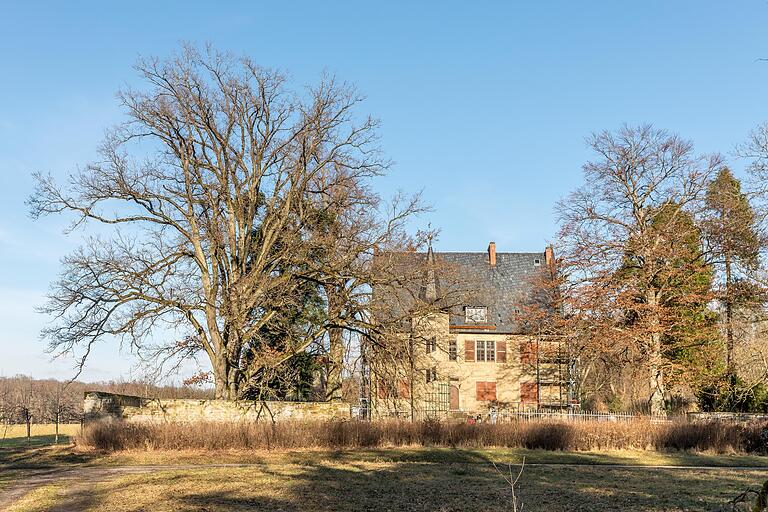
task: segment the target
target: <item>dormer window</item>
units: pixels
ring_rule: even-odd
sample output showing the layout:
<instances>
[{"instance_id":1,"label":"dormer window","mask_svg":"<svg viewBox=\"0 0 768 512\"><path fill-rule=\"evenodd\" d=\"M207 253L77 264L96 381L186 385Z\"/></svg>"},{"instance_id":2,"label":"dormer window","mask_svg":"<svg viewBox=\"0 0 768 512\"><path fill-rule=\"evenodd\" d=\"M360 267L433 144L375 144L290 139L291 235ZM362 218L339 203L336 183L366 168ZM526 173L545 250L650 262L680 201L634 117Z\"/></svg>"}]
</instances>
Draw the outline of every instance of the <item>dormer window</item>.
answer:
<instances>
[{"instance_id":1,"label":"dormer window","mask_svg":"<svg viewBox=\"0 0 768 512\"><path fill-rule=\"evenodd\" d=\"M483 323L487 322L487 308L483 306L465 306L465 319L466 323Z\"/></svg>"},{"instance_id":2,"label":"dormer window","mask_svg":"<svg viewBox=\"0 0 768 512\"><path fill-rule=\"evenodd\" d=\"M537 267L541 265L541 260L539 258L535 258L537 259L534 259L534 266Z\"/></svg>"}]
</instances>

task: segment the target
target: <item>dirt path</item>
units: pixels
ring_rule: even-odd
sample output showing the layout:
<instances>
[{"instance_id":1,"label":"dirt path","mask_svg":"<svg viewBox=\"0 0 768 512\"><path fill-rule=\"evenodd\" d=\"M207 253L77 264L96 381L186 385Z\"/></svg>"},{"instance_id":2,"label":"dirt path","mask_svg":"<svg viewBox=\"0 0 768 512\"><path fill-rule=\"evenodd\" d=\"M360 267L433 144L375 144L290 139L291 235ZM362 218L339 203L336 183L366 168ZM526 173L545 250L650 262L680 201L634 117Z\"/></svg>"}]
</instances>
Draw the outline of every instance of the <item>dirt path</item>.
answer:
<instances>
[{"instance_id":1,"label":"dirt path","mask_svg":"<svg viewBox=\"0 0 768 512\"><path fill-rule=\"evenodd\" d=\"M250 468L263 467L263 464L247 463L242 464L232 463L223 463L219 464L179 464L157 465L94 466L58 468L39 470L22 470L19 481L0 493L0 510L5 510L28 493L40 487L57 483L71 483L60 503L51 512L72 512L85 510L90 504L90 489L96 484L118 476L166 471L179 471L222 468ZM706 466L660 465L598 464L572 463L525 463L529 467L583 467L611 469L649 470L658 469L708 471L765 471L768 475L768 467L752 466ZM513 467L520 467L520 464L512 464Z\"/></svg>"}]
</instances>

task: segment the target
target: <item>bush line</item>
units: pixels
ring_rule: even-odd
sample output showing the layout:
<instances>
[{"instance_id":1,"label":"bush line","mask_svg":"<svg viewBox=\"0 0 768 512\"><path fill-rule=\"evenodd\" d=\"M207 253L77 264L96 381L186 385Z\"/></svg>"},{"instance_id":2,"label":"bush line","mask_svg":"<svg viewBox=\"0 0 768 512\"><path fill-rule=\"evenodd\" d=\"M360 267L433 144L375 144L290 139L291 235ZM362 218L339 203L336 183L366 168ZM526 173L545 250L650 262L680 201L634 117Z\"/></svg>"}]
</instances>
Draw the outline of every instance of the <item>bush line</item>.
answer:
<instances>
[{"instance_id":1,"label":"bush line","mask_svg":"<svg viewBox=\"0 0 768 512\"><path fill-rule=\"evenodd\" d=\"M471 424L431 421L413 422L391 421L369 422L347 421L288 421L275 423L257 422L134 423L117 421L87 423L75 440L78 445L105 451L136 450L199 450L327 448L335 449L422 446L451 447L503 447L573 451L632 449L665 451L670 450L691 450L724 453L766 453L768 449L768 421L743 424L727 422L690 423L684 422L653 423L645 419L629 422L515 422L500 424Z\"/></svg>"}]
</instances>

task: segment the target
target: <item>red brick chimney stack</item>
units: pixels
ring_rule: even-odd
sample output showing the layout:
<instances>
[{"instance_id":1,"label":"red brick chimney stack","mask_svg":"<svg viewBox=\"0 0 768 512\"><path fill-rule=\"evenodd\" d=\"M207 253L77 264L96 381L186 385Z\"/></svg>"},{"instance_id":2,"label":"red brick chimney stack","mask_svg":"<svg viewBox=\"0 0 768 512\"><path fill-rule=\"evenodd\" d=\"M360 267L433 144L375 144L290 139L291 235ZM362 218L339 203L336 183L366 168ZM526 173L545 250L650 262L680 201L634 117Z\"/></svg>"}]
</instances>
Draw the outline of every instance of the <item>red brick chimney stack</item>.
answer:
<instances>
[{"instance_id":1,"label":"red brick chimney stack","mask_svg":"<svg viewBox=\"0 0 768 512\"><path fill-rule=\"evenodd\" d=\"M488 247L489 263L491 267L495 267L496 265L496 246L495 242L491 241Z\"/></svg>"},{"instance_id":2,"label":"red brick chimney stack","mask_svg":"<svg viewBox=\"0 0 768 512\"><path fill-rule=\"evenodd\" d=\"M552 245L548 245L545 250L545 261L547 266L551 268L554 266L554 254Z\"/></svg>"}]
</instances>

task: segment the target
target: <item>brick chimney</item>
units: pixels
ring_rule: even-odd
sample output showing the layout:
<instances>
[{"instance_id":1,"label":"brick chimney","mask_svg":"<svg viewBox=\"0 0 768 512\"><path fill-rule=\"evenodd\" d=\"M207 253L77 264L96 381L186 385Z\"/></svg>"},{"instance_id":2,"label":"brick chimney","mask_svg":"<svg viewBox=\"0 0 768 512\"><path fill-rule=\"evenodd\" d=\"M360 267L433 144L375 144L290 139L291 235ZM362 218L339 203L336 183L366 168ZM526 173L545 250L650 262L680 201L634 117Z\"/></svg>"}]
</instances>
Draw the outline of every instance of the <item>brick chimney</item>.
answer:
<instances>
[{"instance_id":1,"label":"brick chimney","mask_svg":"<svg viewBox=\"0 0 768 512\"><path fill-rule=\"evenodd\" d=\"M545 259L546 265L551 269L554 265L554 253L552 245L548 245L545 249Z\"/></svg>"},{"instance_id":2,"label":"brick chimney","mask_svg":"<svg viewBox=\"0 0 768 512\"><path fill-rule=\"evenodd\" d=\"M495 267L496 265L496 246L495 242L491 241L489 244L488 248L489 262L490 266Z\"/></svg>"}]
</instances>

